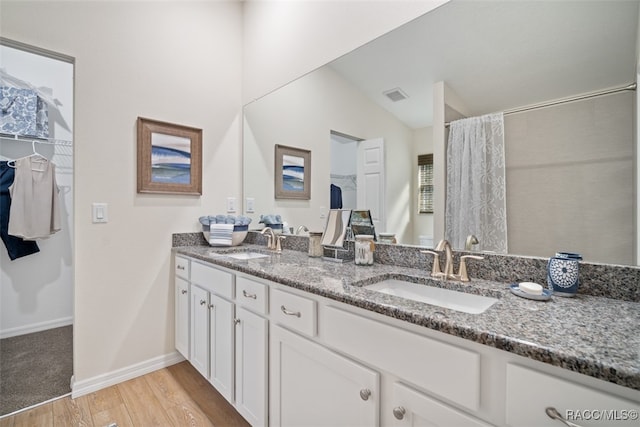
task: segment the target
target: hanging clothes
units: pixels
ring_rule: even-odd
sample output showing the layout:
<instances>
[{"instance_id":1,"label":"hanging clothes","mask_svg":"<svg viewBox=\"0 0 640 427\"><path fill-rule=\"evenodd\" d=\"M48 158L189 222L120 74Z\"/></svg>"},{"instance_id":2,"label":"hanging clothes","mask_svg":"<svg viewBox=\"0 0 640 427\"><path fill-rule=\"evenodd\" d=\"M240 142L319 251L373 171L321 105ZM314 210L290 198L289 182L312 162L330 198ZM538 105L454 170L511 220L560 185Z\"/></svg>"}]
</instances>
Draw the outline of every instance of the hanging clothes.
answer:
<instances>
[{"instance_id":1,"label":"hanging clothes","mask_svg":"<svg viewBox=\"0 0 640 427\"><path fill-rule=\"evenodd\" d=\"M15 175L15 169L9 166L5 160L0 163L0 236L7 250L9 258L13 260L39 252L39 248L35 241L25 240L19 237L13 236L8 233L10 215L11 201L9 187L13 184Z\"/></svg>"},{"instance_id":2,"label":"hanging clothes","mask_svg":"<svg viewBox=\"0 0 640 427\"><path fill-rule=\"evenodd\" d=\"M342 191L340 187L333 184L331 184L330 189L330 209L342 209L343 204L342 201Z\"/></svg>"},{"instance_id":3,"label":"hanging clothes","mask_svg":"<svg viewBox=\"0 0 640 427\"><path fill-rule=\"evenodd\" d=\"M59 198L55 175L55 164L40 156L29 156L15 160L15 176L13 184L9 188L12 201L11 205L8 231L10 235L30 240L48 237L61 229Z\"/></svg>"}]
</instances>

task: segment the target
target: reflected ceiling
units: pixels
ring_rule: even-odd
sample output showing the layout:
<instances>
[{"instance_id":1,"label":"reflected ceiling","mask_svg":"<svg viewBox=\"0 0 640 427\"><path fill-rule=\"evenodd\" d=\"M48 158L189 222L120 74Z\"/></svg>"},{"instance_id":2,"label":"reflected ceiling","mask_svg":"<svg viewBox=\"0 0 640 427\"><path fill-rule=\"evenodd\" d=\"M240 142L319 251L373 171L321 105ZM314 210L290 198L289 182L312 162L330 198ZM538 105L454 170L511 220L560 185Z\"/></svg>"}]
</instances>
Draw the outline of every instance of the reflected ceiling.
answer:
<instances>
[{"instance_id":1,"label":"reflected ceiling","mask_svg":"<svg viewBox=\"0 0 640 427\"><path fill-rule=\"evenodd\" d=\"M433 83L443 80L464 99L470 111L475 115L504 110L612 87L624 86L636 80L636 47L638 20L638 1L502 1L478 2L455 0L332 62L330 66L374 100L413 129L431 125L433 112L432 91ZM382 92L399 86L410 98L393 104Z\"/></svg>"}]
</instances>

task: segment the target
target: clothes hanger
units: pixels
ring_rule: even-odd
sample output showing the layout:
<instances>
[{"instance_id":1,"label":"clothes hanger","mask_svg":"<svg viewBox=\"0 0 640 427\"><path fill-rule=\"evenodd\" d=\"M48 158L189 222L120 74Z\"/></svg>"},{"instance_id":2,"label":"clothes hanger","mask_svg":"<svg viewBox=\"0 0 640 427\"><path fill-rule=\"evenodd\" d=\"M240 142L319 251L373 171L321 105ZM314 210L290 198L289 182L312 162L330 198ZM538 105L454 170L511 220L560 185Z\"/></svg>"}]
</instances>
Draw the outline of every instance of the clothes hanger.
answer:
<instances>
[{"instance_id":1,"label":"clothes hanger","mask_svg":"<svg viewBox=\"0 0 640 427\"><path fill-rule=\"evenodd\" d=\"M46 166L49 161L46 157L41 154L37 152L36 147L37 140L32 140L32 154L16 159L8 161L7 164L9 167L16 168L16 163L15 165L16 160L20 160L28 158L34 158L34 161L31 162L31 167L32 171L37 171L42 172L46 170Z\"/></svg>"}]
</instances>

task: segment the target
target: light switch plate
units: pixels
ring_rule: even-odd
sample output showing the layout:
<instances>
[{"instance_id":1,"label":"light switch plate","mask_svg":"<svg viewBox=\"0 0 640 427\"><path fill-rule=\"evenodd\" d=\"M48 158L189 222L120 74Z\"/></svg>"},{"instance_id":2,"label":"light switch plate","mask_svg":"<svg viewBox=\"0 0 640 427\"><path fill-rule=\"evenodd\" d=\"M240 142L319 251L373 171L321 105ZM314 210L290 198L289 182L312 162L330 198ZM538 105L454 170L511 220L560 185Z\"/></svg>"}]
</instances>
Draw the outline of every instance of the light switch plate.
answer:
<instances>
[{"instance_id":1,"label":"light switch plate","mask_svg":"<svg viewBox=\"0 0 640 427\"><path fill-rule=\"evenodd\" d=\"M236 212L236 198L234 197L227 197L227 212L232 213L232 212Z\"/></svg>"},{"instance_id":2,"label":"light switch plate","mask_svg":"<svg viewBox=\"0 0 640 427\"><path fill-rule=\"evenodd\" d=\"M247 197L246 200L246 213L254 213L255 211L255 199L251 197Z\"/></svg>"},{"instance_id":3,"label":"light switch plate","mask_svg":"<svg viewBox=\"0 0 640 427\"><path fill-rule=\"evenodd\" d=\"M108 223L108 203L92 203L92 223Z\"/></svg>"}]
</instances>

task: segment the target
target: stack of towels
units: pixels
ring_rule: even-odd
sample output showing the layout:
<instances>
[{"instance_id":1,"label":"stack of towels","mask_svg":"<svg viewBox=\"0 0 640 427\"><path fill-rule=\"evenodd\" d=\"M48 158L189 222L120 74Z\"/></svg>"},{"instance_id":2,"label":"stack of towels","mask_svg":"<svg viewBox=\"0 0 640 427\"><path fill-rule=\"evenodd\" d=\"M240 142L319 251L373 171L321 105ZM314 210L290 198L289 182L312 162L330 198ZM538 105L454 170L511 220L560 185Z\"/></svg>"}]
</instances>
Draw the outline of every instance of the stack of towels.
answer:
<instances>
[{"instance_id":1,"label":"stack of towels","mask_svg":"<svg viewBox=\"0 0 640 427\"><path fill-rule=\"evenodd\" d=\"M233 231L244 231L248 230L248 226L251 222L250 218L243 216L236 217L231 215L213 215L211 216L203 216L199 218L199 221L202 225L204 232L209 232L209 244L219 246L230 246L232 243Z\"/></svg>"},{"instance_id":2,"label":"stack of towels","mask_svg":"<svg viewBox=\"0 0 640 427\"><path fill-rule=\"evenodd\" d=\"M266 215L261 215L259 223L263 223L267 226L282 225L282 220L281 215L275 214L268 214Z\"/></svg>"}]
</instances>

